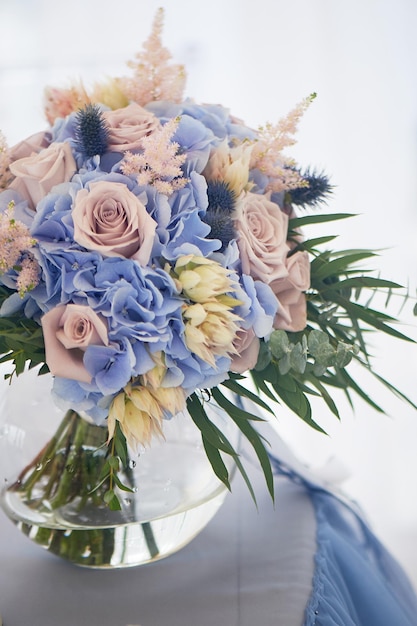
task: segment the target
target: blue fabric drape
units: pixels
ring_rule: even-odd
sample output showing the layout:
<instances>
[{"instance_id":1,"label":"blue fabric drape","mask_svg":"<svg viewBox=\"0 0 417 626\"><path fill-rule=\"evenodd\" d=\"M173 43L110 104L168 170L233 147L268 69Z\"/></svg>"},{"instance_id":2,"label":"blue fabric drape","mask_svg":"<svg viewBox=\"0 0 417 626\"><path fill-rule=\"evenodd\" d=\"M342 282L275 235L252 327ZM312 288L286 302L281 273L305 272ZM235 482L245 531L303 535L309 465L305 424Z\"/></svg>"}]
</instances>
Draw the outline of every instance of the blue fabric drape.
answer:
<instances>
[{"instance_id":1,"label":"blue fabric drape","mask_svg":"<svg viewBox=\"0 0 417 626\"><path fill-rule=\"evenodd\" d=\"M302 477L277 459L271 457L275 473L287 475L293 481L304 484L314 505L317 523L317 551L315 557L315 571L311 596L306 611L304 626L417 626L417 597L403 570L375 536L354 506Z\"/></svg>"}]
</instances>

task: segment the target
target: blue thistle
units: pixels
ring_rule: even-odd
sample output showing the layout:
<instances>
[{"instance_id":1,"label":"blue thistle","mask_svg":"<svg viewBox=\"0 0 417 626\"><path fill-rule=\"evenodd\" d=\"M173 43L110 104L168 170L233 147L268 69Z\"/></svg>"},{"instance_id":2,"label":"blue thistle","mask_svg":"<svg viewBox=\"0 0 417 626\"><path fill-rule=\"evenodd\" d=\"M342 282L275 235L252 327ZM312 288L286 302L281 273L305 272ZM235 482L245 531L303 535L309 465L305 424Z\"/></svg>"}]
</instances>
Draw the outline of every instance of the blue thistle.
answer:
<instances>
[{"instance_id":1,"label":"blue thistle","mask_svg":"<svg viewBox=\"0 0 417 626\"><path fill-rule=\"evenodd\" d=\"M108 146L108 128L98 105L88 104L83 108L78 111L77 116L76 134L77 148L85 157L91 157L104 154L107 150Z\"/></svg>"},{"instance_id":2,"label":"blue thistle","mask_svg":"<svg viewBox=\"0 0 417 626\"><path fill-rule=\"evenodd\" d=\"M223 212L231 214L234 209L236 200L234 192L229 187L228 183L221 181L212 181L208 183L207 192L209 204L209 209L221 209Z\"/></svg>"},{"instance_id":3,"label":"blue thistle","mask_svg":"<svg viewBox=\"0 0 417 626\"><path fill-rule=\"evenodd\" d=\"M305 173L301 173L302 178L308 182L308 187L301 187L291 190L290 194L291 202L296 205L304 207L309 206L316 207L321 203L326 202L328 197L332 192L333 188L330 184L329 179L323 172L319 173L312 171L308 168Z\"/></svg>"},{"instance_id":4,"label":"blue thistle","mask_svg":"<svg viewBox=\"0 0 417 626\"><path fill-rule=\"evenodd\" d=\"M236 237L235 232L232 215L236 201L235 194L230 188L228 184L222 181L212 181L208 183L207 191L208 199L208 207L205 216L201 219L211 227L211 231L208 237L214 239L219 239L222 244L221 250L224 250L230 241Z\"/></svg>"}]
</instances>

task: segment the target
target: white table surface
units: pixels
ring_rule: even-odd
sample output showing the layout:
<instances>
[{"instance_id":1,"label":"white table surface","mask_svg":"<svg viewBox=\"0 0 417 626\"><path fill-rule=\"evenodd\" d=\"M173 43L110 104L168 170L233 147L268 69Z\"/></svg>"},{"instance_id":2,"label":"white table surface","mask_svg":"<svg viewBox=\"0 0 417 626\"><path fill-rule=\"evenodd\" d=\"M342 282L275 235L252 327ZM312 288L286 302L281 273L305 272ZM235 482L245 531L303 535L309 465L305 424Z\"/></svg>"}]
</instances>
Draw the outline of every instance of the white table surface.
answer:
<instances>
[{"instance_id":1,"label":"white table surface","mask_svg":"<svg viewBox=\"0 0 417 626\"><path fill-rule=\"evenodd\" d=\"M302 626L305 607L310 595L314 564L316 522L310 499L303 489L282 477L276 480L276 503L274 509L260 477L256 478L259 507L258 512L239 478L235 481L232 493L216 516L200 535L178 553L158 562L136 568L108 571L84 569L69 564L46 552L27 538L1 513L0 518L0 610L5 626L138 626Z\"/></svg>"}]
</instances>

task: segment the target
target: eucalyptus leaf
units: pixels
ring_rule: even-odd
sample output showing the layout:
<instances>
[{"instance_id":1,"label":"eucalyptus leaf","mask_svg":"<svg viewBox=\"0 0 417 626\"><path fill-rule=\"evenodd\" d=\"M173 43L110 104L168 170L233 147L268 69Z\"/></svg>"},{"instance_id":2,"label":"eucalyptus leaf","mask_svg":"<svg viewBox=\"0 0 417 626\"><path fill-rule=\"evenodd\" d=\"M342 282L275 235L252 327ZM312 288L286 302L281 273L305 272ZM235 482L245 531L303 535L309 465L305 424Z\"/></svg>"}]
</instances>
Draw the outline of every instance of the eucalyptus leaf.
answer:
<instances>
[{"instance_id":1,"label":"eucalyptus leaf","mask_svg":"<svg viewBox=\"0 0 417 626\"><path fill-rule=\"evenodd\" d=\"M300 342L295 344L289 356L291 369L298 373L303 374L305 370L307 362L307 355L305 350Z\"/></svg>"},{"instance_id":2,"label":"eucalyptus leaf","mask_svg":"<svg viewBox=\"0 0 417 626\"><path fill-rule=\"evenodd\" d=\"M290 342L287 333L283 330L274 330L271 334L269 341L269 346L272 356L279 360L286 356L290 349Z\"/></svg>"},{"instance_id":3,"label":"eucalyptus leaf","mask_svg":"<svg viewBox=\"0 0 417 626\"><path fill-rule=\"evenodd\" d=\"M291 365L290 354L286 354L285 356L278 361L278 366L280 375L284 376L289 373L291 369Z\"/></svg>"}]
</instances>

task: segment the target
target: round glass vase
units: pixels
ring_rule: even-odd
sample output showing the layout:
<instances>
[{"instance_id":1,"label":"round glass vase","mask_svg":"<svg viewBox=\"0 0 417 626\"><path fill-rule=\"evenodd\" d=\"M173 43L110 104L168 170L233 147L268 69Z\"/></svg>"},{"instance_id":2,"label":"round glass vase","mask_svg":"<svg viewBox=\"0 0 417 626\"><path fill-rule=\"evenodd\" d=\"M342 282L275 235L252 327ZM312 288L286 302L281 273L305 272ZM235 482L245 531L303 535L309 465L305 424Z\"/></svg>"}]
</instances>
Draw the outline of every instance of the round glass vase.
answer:
<instances>
[{"instance_id":1,"label":"round glass vase","mask_svg":"<svg viewBox=\"0 0 417 626\"><path fill-rule=\"evenodd\" d=\"M228 490L216 477L206 456L199 431L186 411L164 422L164 440L153 439L150 447L131 457L124 468L116 473L116 481L132 490L124 491L113 484L121 506L121 510L112 510L103 502L103 495L110 488L106 481L100 485L108 448L106 444L107 429L93 424L71 410L65 414L54 405L50 393L53 378L30 371L17 377L10 386L4 384L0 407L0 457L1 505L7 516L33 541L49 551L77 565L94 568L116 568L140 565L163 558L177 551L188 543L205 527L224 501ZM239 437L233 422L217 405L210 402L204 405L208 416L224 433L236 449ZM231 457L225 461L231 476L234 472L233 461Z\"/></svg>"}]
</instances>

